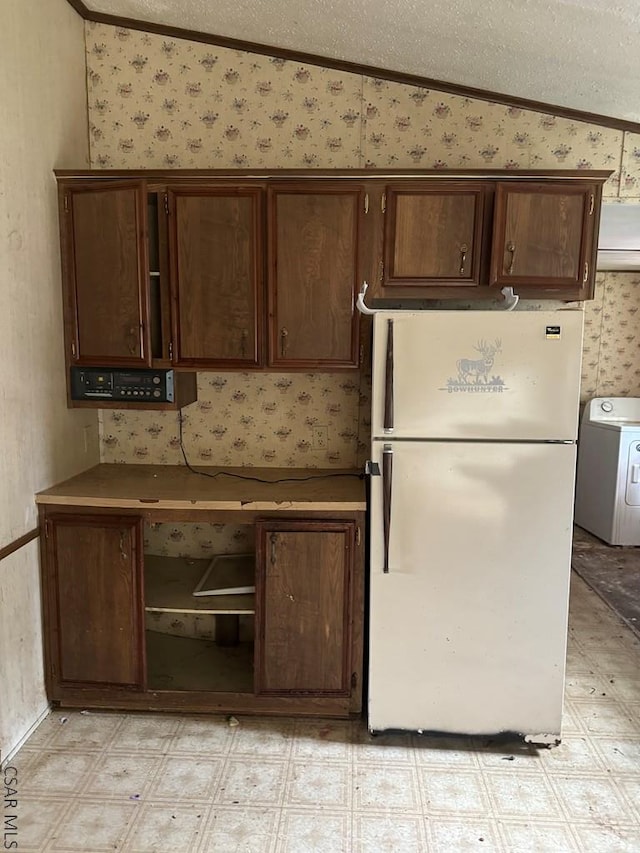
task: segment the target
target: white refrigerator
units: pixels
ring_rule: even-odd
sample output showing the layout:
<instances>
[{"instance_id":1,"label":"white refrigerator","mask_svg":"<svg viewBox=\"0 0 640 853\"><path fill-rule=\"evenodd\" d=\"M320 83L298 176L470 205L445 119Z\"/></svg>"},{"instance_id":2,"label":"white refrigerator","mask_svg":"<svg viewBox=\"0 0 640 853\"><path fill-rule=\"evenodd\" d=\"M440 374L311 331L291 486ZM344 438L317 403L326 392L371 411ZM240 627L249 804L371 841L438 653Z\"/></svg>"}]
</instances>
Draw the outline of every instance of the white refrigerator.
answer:
<instances>
[{"instance_id":1,"label":"white refrigerator","mask_svg":"<svg viewBox=\"0 0 640 853\"><path fill-rule=\"evenodd\" d=\"M383 312L374 317L371 478L368 723L370 731L402 730L475 735L515 734L532 743L553 744L560 740L565 666L583 314L577 310L507 312L479 311Z\"/></svg>"}]
</instances>

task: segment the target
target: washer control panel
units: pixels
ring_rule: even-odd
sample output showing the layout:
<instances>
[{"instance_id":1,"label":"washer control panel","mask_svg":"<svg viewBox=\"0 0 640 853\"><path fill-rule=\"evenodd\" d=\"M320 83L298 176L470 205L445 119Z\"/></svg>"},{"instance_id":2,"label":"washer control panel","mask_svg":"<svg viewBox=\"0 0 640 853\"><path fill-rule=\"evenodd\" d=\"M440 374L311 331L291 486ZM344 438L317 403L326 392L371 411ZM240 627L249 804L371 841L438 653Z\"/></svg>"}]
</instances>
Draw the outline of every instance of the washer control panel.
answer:
<instances>
[{"instance_id":1,"label":"washer control panel","mask_svg":"<svg viewBox=\"0 0 640 853\"><path fill-rule=\"evenodd\" d=\"M126 403L174 402L174 370L137 369L117 370L109 368L87 368L71 367L71 399L76 400L98 400L128 402Z\"/></svg>"},{"instance_id":2,"label":"washer control panel","mask_svg":"<svg viewBox=\"0 0 640 853\"><path fill-rule=\"evenodd\" d=\"M640 424L640 397L598 397L592 399L586 404L583 415L583 423L616 424L623 426L634 426Z\"/></svg>"}]
</instances>

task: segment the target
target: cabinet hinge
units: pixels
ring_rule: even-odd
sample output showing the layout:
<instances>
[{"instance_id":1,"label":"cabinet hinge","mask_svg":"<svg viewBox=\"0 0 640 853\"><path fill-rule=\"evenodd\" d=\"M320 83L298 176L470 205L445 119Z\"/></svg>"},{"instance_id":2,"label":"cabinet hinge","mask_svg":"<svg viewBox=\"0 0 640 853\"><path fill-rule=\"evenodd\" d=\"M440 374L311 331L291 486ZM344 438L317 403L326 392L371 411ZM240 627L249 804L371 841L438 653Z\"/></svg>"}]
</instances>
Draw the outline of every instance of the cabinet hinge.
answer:
<instances>
[{"instance_id":1,"label":"cabinet hinge","mask_svg":"<svg viewBox=\"0 0 640 853\"><path fill-rule=\"evenodd\" d=\"M589 211L589 215L593 215L594 211L595 203L595 198L593 193L591 193L590 196Z\"/></svg>"},{"instance_id":2,"label":"cabinet hinge","mask_svg":"<svg viewBox=\"0 0 640 853\"><path fill-rule=\"evenodd\" d=\"M50 531L50 523L48 519L45 519L44 526L44 532L45 538L49 539Z\"/></svg>"},{"instance_id":3,"label":"cabinet hinge","mask_svg":"<svg viewBox=\"0 0 640 853\"><path fill-rule=\"evenodd\" d=\"M360 547L361 541L361 531L360 526L356 526L356 546Z\"/></svg>"},{"instance_id":4,"label":"cabinet hinge","mask_svg":"<svg viewBox=\"0 0 640 853\"><path fill-rule=\"evenodd\" d=\"M64 209L65 213L68 213L70 208L69 201L69 194L65 192L64 197Z\"/></svg>"},{"instance_id":5,"label":"cabinet hinge","mask_svg":"<svg viewBox=\"0 0 640 853\"><path fill-rule=\"evenodd\" d=\"M361 344L359 350L359 365L362 366L364 362L364 344Z\"/></svg>"},{"instance_id":6,"label":"cabinet hinge","mask_svg":"<svg viewBox=\"0 0 640 853\"><path fill-rule=\"evenodd\" d=\"M169 203L168 194L164 192L164 206L165 214L169 216Z\"/></svg>"},{"instance_id":7,"label":"cabinet hinge","mask_svg":"<svg viewBox=\"0 0 640 853\"><path fill-rule=\"evenodd\" d=\"M386 193L383 193L381 197L381 209L382 213L386 213Z\"/></svg>"},{"instance_id":8,"label":"cabinet hinge","mask_svg":"<svg viewBox=\"0 0 640 853\"><path fill-rule=\"evenodd\" d=\"M76 346L75 342L72 342L71 345L71 349L72 357L75 359L77 357L77 353Z\"/></svg>"},{"instance_id":9,"label":"cabinet hinge","mask_svg":"<svg viewBox=\"0 0 640 853\"><path fill-rule=\"evenodd\" d=\"M364 213L368 215L369 209L369 194L365 192L364 201Z\"/></svg>"},{"instance_id":10,"label":"cabinet hinge","mask_svg":"<svg viewBox=\"0 0 640 853\"><path fill-rule=\"evenodd\" d=\"M379 281L382 283L384 279L384 265L383 261L379 261Z\"/></svg>"},{"instance_id":11,"label":"cabinet hinge","mask_svg":"<svg viewBox=\"0 0 640 853\"><path fill-rule=\"evenodd\" d=\"M583 279L583 283L585 283L588 281L589 271L589 266L588 262L585 262Z\"/></svg>"},{"instance_id":12,"label":"cabinet hinge","mask_svg":"<svg viewBox=\"0 0 640 853\"><path fill-rule=\"evenodd\" d=\"M172 341L169 341L168 347L168 351L169 359L172 360L173 358L173 348Z\"/></svg>"},{"instance_id":13,"label":"cabinet hinge","mask_svg":"<svg viewBox=\"0 0 640 853\"><path fill-rule=\"evenodd\" d=\"M351 676L351 687L354 688L357 686L358 676L357 678L357 673L353 672Z\"/></svg>"}]
</instances>

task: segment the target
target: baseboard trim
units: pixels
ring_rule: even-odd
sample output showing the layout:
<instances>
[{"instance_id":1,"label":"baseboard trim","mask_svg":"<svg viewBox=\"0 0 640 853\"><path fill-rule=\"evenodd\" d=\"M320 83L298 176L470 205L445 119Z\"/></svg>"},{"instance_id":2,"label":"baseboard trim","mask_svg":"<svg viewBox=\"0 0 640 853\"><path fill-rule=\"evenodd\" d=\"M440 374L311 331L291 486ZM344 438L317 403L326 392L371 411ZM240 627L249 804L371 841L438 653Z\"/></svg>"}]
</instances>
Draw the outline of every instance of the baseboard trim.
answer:
<instances>
[{"instance_id":1,"label":"baseboard trim","mask_svg":"<svg viewBox=\"0 0 640 853\"><path fill-rule=\"evenodd\" d=\"M20 739L17 744L10 749L6 756L3 756L0 768L1 769L8 765L14 757L45 718L51 713L52 709L51 704L48 704L28 730Z\"/></svg>"}]
</instances>

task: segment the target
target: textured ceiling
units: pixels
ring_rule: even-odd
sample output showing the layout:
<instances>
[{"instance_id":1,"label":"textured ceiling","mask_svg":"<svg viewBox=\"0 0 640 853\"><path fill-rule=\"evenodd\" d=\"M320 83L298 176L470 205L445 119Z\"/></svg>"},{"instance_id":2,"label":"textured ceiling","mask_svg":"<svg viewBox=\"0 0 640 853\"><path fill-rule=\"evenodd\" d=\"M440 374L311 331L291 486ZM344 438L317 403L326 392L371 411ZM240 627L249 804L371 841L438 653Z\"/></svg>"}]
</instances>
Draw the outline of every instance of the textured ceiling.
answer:
<instances>
[{"instance_id":1,"label":"textured ceiling","mask_svg":"<svg viewBox=\"0 0 640 853\"><path fill-rule=\"evenodd\" d=\"M84 0L88 10L209 33L430 78L636 122L640 121L640 0Z\"/></svg>"}]
</instances>

